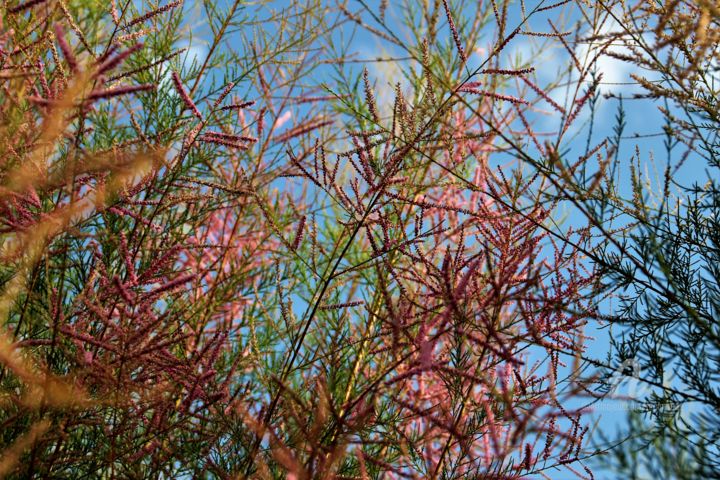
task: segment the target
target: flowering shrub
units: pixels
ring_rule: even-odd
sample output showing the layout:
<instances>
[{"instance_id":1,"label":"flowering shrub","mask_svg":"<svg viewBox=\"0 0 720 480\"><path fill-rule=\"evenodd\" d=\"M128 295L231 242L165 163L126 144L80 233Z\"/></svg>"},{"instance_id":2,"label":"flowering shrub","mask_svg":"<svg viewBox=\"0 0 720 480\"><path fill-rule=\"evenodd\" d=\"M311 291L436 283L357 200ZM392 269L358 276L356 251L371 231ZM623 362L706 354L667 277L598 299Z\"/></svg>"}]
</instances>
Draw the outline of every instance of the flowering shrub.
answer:
<instances>
[{"instance_id":1,"label":"flowering shrub","mask_svg":"<svg viewBox=\"0 0 720 480\"><path fill-rule=\"evenodd\" d=\"M85 5L81 2L33 0L4 7L2 34L2 164L0 170L3 335L0 350L4 457L0 472L22 476L341 478L523 478L556 470L587 479L584 408L571 402L587 392L576 365L584 351L584 325L597 314L594 298L586 298L596 278L584 255L592 248L589 228L556 227L558 179L544 175L555 168L572 175L560 162L560 143L594 92L594 83L563 108L539 83L532 65L506 65L502 52L520 36L537 36L565 43L565 32L529 30L527 18L552 13L568 2L535 9L509 30L508 5L492 3L465 19L446 0L407 15L415 46L408 46L386 27L387 1L373 15L383 28L372 27L360 12L324 6L323 19L311 13L315 2L297 3L265 19L272 37L247 36L253 24L238 0L216 9L203 3L212 38L205 57L192 62L177 45L192 21L188 3ZM412 85L397 84L391 96L378 90L368 69L351 81L340 65L337 85L314 88L312 80L351 59L343 52L334 57L332 31L349 21L393 45L405 48L414 64L403 72ZM533 126L540 105L561 116L557 143L543 142ZM479 68L471 51L485 27L496 35Z\"/></svg>"}]
</instances>

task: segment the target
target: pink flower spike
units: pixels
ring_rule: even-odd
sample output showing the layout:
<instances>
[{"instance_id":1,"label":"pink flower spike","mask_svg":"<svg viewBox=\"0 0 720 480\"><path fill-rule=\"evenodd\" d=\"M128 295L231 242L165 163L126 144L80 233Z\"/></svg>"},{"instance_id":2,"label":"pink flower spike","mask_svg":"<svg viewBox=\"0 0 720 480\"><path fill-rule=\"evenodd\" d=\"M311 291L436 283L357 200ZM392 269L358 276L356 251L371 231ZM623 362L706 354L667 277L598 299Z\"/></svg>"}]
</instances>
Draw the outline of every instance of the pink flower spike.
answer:
<instances>
[{"instance_id":1,"label":"pink flower spike","mask_svg":"<svg viewBox=\"0 0 720 480\"><path fill-rule=\"evenodd\" d=\"M221 94L216 100L213 105L213 109L217 108L220 103L229 95L233 88L234 88L235 84L234 82L230 82L225 88Z\"/></svg>"},{"instance_id":2,"label":"pink flower spike","mask_svg":"<svg viewBox=\"0 0 720 480\"><path fill-rule=\"evenodd\" d=\"M13 14L18 13L24 10L26 10L40 4L45 3L46 0L29 0L16 6L11 8L8 8L7 11L8 14Z\"/></svg>"},{"instance_id":3,"label":"pink flower spike","mask_svg":"<svg viewBox=\"0 0 720 480\"><path fill-rule=\"evenodd\" d=\"M460 37L451 15L449 7L446 0L442 0L448 23L450 29L459 54L463 64L467 63L467 59L464 50L462 46Z\"/></svg>"},{"instance_id":4,"label":"pink flower spike","mask_svg":"<svg viewBox=\"0 0 720 480\"><path fill-rule=\"evenodd\" d=\"M464 86L458 90L462 92L472 93L478 95L511 102L518 104L530 104L527 101L519 98L507 95L499 94L492 92L484 91L468 86Z\"/></svg>"},{"instance_id":5,"label":"pink flower spike","mask_svg":"<svg viewBox=\"0 0 720 480\"><path fill-rule=\"evenodd\" d=\"M337 304L327 304L319 307L320 310L334 310L338 309L349 308L362 305L366 302L363 301L352 301L354 302L349 302Z\"/></svg>"},{"instance_id":6,"label":"pink flower spike","mask_svg":"<svg viewBox=\"0 0 720 480\"><path fill-rule=\"evenodd\" d=\"M248 107L254 105L255 101L248 101L240 103L236 104L233 104L221 107L220 110L243 109Z\"/></svg>"},{"instance_id":7,"label":"pink flower spike","mask_svg":"<svg viewBox=\"0 0 720 480\"><path fill-rule=\"evenodd\" d=\"M301 218L297 228L295 238L292 245L292 249L296 252L302 241L304 233L304 229L306 221L306 216L301 217Z\"/></svg>"},{"instance_id":8,"label":"pink flower spike","mask_svg":"<svg viewBox=\"0 0 720 480\"><path fill-rule=\"evenodd\" d=\"M236 140L210 135L205 134L197 137L199 141L207 143L211 143L221 145L240 150L248 150L250 147L246 144Z\"/></svg>"},{"instance_id":9,"label":"pink flower spike","mask_svg":"<svg viewBox=\"0 0 720 480\"><path fill-rule=\"evenodd\" d=\"M127 30L131 27L135 25L143 22L163 13L175 8L179 6L182 2L181 0L177 0L155 9L140 16L135 18L123 27L122 26L122 30Z\"/></svg>"},{"instance_id":10,"label":"pink flower spike","mask_svg":"<svg viewBox=\"0 0 720 480\"><path fill-rule=\"evenodd\" d=\"M87 100L94 100L119 96L142 91L154 90L156 85L150 84L141 84L143 85L129 86L125 86L91 92L87 98Z\"/></svg>"},{"instance_id":11,"label":"pink flower spike","mask_svg":"<svg viewBox=\"0 0 720 480\"><path fill-rule=\"evenodd\" d=\"M64 35L62 27L59 23L55 23L54 27L55 35L61 50L72 72L76 72L78 69L78 64L76 59Z\"/></svg>"},{"instance_id":12,"label":"pink flower spike","mask_svg":"<svg viewBox=\"0 0 720 480\"><path fill-rule=\"evenodd\" d=\"M175 87L182 100L185 104L188 109L200 120L202 120L202 115L201 113L183 86L180 78L177 72L173 71L171 76Z\"/></svg>"}]
</instances>

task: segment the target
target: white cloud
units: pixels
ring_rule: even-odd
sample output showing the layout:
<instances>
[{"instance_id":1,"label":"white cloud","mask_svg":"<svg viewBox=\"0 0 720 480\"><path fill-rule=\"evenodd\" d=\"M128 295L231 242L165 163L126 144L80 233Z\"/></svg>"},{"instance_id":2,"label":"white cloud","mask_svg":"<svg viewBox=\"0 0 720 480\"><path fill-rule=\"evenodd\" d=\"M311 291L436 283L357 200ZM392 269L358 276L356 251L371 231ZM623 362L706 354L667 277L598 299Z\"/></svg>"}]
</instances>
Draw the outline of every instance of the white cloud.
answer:
<instances>
[{"instance_id":1,"label":"white cloud","mask_svg":"<svg viewBox=\"0 0 720 480\"><path fill-rule=\"evenodd\" d=\"M641 74L641 70L635 65L629 62L617 59L607 54L607 52L628 56L632 56L632 51L623 45L620 40L614 40L611 46L604 52L599 51L608 43L604 37L616 33L620 33L624 31L621 25L612 18L608 18L597 31L592 33L596 36L603 38L594 44L584 43L579 46L577 53L580 62L586 65L594 60L597 72L602 74L602 82L601 89L603 93L624 94L630 94L638 91L638 87L633 84L634 80L629 76L633 74Z\"/></svg>"}]
</instances>

